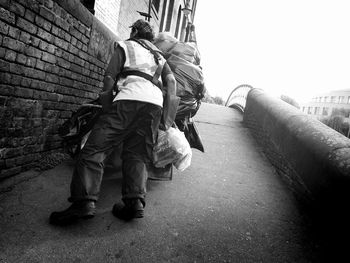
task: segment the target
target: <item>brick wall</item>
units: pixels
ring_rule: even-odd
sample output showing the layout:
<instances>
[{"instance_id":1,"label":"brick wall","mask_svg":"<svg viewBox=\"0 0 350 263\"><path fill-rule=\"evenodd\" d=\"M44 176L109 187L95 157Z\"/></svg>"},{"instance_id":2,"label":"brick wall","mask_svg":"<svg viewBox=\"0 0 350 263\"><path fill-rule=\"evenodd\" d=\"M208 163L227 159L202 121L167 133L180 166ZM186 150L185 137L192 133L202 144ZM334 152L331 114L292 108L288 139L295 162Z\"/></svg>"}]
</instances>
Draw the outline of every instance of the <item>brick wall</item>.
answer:
<instances>
[{"instance_id":1,"label":"brick wall","mask_svg":"<svg viewBox=\"0 0 350 263\"><path fill-rule=\"evenodd\" d=\"M0 180L32 168L44 155L61 150L61 140L57 133L58 128L71 114L81 104L96 98L102 83L104 70L113 50L113 43L118 39L76 0L0 0L0 151Z\"/></svg>"}]
</instances>

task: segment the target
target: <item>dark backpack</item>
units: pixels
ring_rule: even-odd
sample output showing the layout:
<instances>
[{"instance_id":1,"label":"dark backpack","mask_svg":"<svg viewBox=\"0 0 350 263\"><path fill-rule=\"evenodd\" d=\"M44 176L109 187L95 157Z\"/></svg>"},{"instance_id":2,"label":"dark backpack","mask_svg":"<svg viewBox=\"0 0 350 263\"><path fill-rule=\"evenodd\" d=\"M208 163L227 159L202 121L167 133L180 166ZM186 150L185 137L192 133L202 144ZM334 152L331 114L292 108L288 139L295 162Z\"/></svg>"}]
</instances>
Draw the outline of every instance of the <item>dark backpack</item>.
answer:
<instances>
[{"instance_id":1,"label":"dark backpack","mask_svg":"<svg viewBox=\"0 0 350 263\"><path fill-rule=\"evenodd\" d=\"M59 135L63 138L63 145L65 149L73 158L77 156L81 149L81 145L85 135L90 132L93 126L102 112L101 106L98 104L97 100L91 102L91 104L83 104L77 111L73 112L71 117L60 126L58 130Z\"/></svg>"}]
</instances>

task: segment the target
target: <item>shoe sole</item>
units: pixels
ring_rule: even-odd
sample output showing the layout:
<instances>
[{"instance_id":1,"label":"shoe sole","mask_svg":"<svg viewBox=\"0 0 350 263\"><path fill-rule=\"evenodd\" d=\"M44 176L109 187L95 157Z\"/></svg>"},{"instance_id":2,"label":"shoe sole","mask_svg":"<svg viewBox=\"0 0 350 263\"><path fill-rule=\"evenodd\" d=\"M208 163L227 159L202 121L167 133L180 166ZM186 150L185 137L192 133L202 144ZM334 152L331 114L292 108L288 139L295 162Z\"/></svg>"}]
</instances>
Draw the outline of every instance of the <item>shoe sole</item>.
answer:
<instances>
[{"instance_id":1,"label":"shoe sole","mask_svg":"<svg viewBox=\"0 0 350 263\"><path fill-rule=\"evenodd\" d=\"M115 204L112 210L113 215L118 218L124 220L128 221L133 219L136 218L143 218L144 216L144 210L138 210L134 211L129 214L123 214L123 212L121 212L121 207Z\"/></svg>"},{"instance_id":2,"label":"shoe sole","mask_svg":"<svg viewBox=\"0 0 350 263\"><path fill-rule=\"evenodd\" d=\"M135 218L143 218L144 216L144 211L143 210L139 210L135 212L134 217Z\"/></svg>"}]
</instances>

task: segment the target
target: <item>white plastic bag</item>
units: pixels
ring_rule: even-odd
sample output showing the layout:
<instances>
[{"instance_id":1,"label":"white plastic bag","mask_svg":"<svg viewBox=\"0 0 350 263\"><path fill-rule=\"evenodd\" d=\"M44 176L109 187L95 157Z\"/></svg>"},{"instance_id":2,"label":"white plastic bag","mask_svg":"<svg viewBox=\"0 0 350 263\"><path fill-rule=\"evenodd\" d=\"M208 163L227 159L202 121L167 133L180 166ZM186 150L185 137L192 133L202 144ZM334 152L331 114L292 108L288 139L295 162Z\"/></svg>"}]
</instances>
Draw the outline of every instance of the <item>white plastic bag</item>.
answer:
<instances>
[{"instance_id":1,"label":"white plastic bag","mask_svg":"<svg viewBox=\"0 0 350 263\"><path fill-rule=\"evenodd\" d=\"M164 167L169 164L172 163L177 170L183 171L190 166L191 162L192 155L192 151L188 142L183 132L182 132L176 128L171 127L166 131L159 130L158 135L157 142L153 150L153 161L155 167Z\"/></svg>"}]
</instances>

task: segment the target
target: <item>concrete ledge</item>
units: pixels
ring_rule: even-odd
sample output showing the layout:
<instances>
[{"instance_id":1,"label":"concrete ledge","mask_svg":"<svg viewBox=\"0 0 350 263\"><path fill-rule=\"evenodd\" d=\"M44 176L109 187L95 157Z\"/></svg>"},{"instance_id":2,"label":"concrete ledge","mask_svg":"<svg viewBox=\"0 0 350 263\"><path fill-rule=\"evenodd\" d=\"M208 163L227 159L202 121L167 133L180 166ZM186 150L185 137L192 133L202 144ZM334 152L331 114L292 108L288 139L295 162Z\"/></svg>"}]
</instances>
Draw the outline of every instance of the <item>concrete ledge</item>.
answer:
<instances>
[{"instance_id":1,"label":"concrete ledge","mask_svg":"<svg viewBox=\"0 0 350 263\"><path fill-rule=\"evenodd\" d=\"M306 115L297 109L281 100L271 97L260 90L254 89L249 92L244 117L245 124L252 129L257 139L264 144L263 147L269 151L275 151L274 155L270 153L267 156L277 169L278 173L282 175L297 194L307 193L309 198L322 205L326 200L338 196L336 199L349 199L350 193L348 190L350 187L350 140L344 136L328 127L320 122Z\"/></svg>"}]
</instances>

